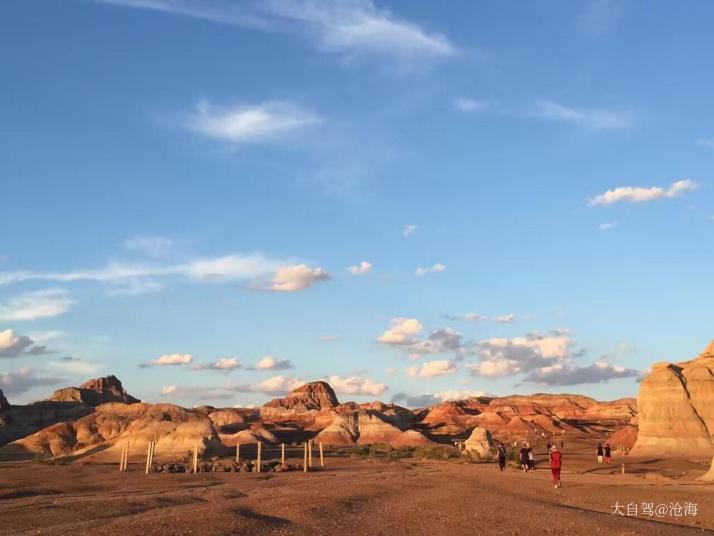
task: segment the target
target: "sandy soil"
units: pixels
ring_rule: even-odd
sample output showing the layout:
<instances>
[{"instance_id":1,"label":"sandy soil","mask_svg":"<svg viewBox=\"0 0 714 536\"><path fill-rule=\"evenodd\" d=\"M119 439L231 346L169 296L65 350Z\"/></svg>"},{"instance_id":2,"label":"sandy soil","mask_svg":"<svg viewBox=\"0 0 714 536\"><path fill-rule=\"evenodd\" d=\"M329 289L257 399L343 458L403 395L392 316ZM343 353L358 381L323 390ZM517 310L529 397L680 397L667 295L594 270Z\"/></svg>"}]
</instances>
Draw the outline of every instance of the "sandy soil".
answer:
<instances>
[{"instance_id":1,"label":"sandy soil","mask_svg":"<svg viewBox=\"0 0 714 536\"><path fill-rule=\"evenodd\" d=\"M589 447L566 453L562 489L553 489L544 461L536 472L528 475L512 468L501 474L495 464L406 460L391 462L327 456L327 468L306 474L299 472L252 474L248 473L144 474L142 462L137 458L126 473L119 473L117 464L46 465L33 462L0 462L0 534L81 535L85 534L120 535L342 534L387 535L437 534L462 535L490 534L635 535L681 535L712 532L714 525L714 485L695 481L707 468L696 462L650 459L626 460L627 474L621 475L618 458L611 467L593 463ZM692 502L698 505L698 516L624 517L611 515L616 502L623 504L648 502L663 504Z\"/></svg>"}]
</instances>

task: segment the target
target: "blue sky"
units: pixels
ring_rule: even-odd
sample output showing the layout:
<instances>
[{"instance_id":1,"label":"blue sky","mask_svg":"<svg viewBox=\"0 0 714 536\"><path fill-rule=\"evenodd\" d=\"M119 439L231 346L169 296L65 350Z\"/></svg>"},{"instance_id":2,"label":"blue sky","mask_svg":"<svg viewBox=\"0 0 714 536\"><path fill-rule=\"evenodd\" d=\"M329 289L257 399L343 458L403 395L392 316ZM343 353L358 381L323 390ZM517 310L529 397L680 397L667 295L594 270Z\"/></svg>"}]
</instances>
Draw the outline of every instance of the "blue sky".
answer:
<instances>
[{"instance_id":1,"label":"blue sky","mask_svg":"<svg viewBox=\"0 0 714 536\"><path fill-rule=\"evenodd\" d=\"M475 393L577 392L605 399L636 395L638 376L654 362L692 358L714 337L711 320L714 217L711 170L714 159L712 25L714 4L598 0L506 3L361 0L324 1L132 0L7 1L0 18L0 227L0 387L14 403L35 400L57 387L115 373L134 396L183 404L257 405L307 380L328 378L342 400L393 400L414 406Z\"/></svg>"}]
</instances>

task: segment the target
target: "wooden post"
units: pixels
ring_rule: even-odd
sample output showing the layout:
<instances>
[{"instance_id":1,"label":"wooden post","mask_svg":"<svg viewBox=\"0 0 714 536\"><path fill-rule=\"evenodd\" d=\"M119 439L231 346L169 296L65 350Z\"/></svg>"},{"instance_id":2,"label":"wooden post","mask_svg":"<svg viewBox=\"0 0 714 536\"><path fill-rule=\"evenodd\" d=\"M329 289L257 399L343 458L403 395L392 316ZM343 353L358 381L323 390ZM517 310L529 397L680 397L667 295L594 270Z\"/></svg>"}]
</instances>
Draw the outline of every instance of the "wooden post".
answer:
<instances>
[{"instance_id":1,"label":"wooden post","mask_svg":"<svg viewBox=\"0 0 714 536\"><path fill-rule=\"evenodd\" d=\"M149 473L150 463L151 450L153 441L149 441L149 443L147 449L147 457L146 462L145 473L147 474Z\"/></svg>"},{"instance_id":2,"label":"wooden post","mask_svg":"<svg viewBox=\"0 0 714 536\"><path fill-rule=\"evenodd\" d=\"M304 472L307 472L308 470L308 446L307 442L305 443L304 444Z\"/></svg>"},{"instance_id":3,"label":"wooden post","mask_svg":"<svg viewBox=\"0 0 714 536\"><path fill-rule=\"evenodd\" d=\"M309 467L312 467L312 451L313 449L312 440L309 440L308 443L308 461Z\"/></svg>"},{"instance_id":4,"label":"wooden post","mask_svg":"<svg viewBox=\"0 0 714 536\"><path fill-rule=\"evenodd\" d=\"M123 471L126 472L127 470L128 461L129 449L129 443L128 441L125 447L125 451L123 463Z\"/></svg>"},{"instance_id":5,"label":"wooden post","mask_svg":"<svg viewBox=\"0 0 714 536\"><path fill-rule=\"evenodd\" d=\"M621 463L621 473L624 474L626 473L625 466L624 462L622 465Z\"/></svg>"},{"instance_id":6,"label":"wooden post","mask_svg":"<svg viewBox=\"0 0 714 536\"><path fill-rule=\"evenodd\" d=\"M320 467L324 467L323 447L323 445L322 440L319 444L320 463Z\"/></svg>"},{"instance_id":7,"label":"wooden post","mask_svg":"<svg viewBox=\"0 0 714 536\"><path fill-rule=\"evenodd\" d=\"M150 459L149 463L150 469L153 465L153 461L155 452L156 443L156 440L153 440L151 444L151 448Z\"/></svg>"},{"instance_id":8,"label":"wooden post","mask_svg":"<svg viewBox=\"0 0 714 536\"><path fill-rule=\"evenodd\" d=\"M124 466L124 458L126 446L125 444L124 446L122 446L120 461L120 466L119 471L122 472L123 472Z\"/></svg>"},{"instance_id":9,"label":"wooden post","mask_svg":"<svg viewBox=\"0 0 714 536\"><path fill-rule=\"evenodd\" d=\"M236 456L235 461L238 463L240 460L240 443L237 443L236 448Z\"/></svg>"},{"instance_id":10,"label":"wooden post","mask_svg":"<svg viewBox=\"0 0 714 536\"><path fill-rule=\"evenodd\" d=\"M261 460L262 442L258 441L257 448L257 463L256 472L261 472Z\"/></svg>"},{"instance_id":11,"label":"wooden post","mask_svg":"<svg viewBox=\"0 0 714 536\"><path fill-rule=\"evenodd\" d=\"M283 443L281 443L281 464L285 465L285 444Z\"/></svg>"},{"instance_id":12,"label":"wooden post","mask_svg":"<svg viewBox=\"0 0 714 536\"><path fill-rule=\"evenodd\" d=\"M195 445L193 460L193 470L194 474L198 472L198 440L196 440Z\"/></svg>"}]
</instances>

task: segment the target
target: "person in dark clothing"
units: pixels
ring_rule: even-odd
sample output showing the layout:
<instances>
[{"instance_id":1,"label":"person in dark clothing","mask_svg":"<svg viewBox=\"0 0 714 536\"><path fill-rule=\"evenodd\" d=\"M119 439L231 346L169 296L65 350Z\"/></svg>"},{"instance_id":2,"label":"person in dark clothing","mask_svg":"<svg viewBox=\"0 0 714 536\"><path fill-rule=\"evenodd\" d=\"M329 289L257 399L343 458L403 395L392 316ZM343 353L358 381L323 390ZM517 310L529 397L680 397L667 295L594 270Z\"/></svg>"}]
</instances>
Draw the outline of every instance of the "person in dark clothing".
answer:
<instances>
[{"instance_id":1,"label":"person in dark clothing","mask_svg":"<svg viewBox=\"0 0 714 536\"><path fill-rule=\"evenodd\" d=\"M528 471L529 466L528 453L528 449L527 442L524 441L520 450L520 461L523 471Z\"/></svg>"},{"instance_id":2,"label":"person in dark clothing","mask_svg":"<svg viewBox=\"0 0 714 536\"><path fill-rule=\"evenodd\" d=\"M507 457L506 449L503 443L501 443L498 449L498 461L500 470L502 471L505 469L506 461L506 455Z\"/></svg>"},{"instance_id":3,"label":"person in dark clothing","mask_svg":"<svg viewBox=\"0 0 714 536\"><path fill-rule=\"evenodd\" d=\"M610 443L606 443L604 448L604 452L605 462L607 464L611 463L611 448L609 444Z\"/></svg>"},{"instance_id":4,"label":"person in dark clothing","mask_svg":"<svg viewBox=\"0 0 714 536\"><path fill-rule=\"evenodd\" d=\"M603 459L604 451L602 444L599 443L596 450L597 461L600 465L601 464L603 463Z\"/></svg>"},{"instance_id":5,"label":"person in dark clothing","mask_svg":"<svg viewBox=\"0 0 714 536\"><path fill-rule=\"evenodd\" d=\"M533 472L535 468L535 462L534 453L532 447L531 448L529 444L528 449L528 467L529 471Z\"/></svg>"}]
</instances>

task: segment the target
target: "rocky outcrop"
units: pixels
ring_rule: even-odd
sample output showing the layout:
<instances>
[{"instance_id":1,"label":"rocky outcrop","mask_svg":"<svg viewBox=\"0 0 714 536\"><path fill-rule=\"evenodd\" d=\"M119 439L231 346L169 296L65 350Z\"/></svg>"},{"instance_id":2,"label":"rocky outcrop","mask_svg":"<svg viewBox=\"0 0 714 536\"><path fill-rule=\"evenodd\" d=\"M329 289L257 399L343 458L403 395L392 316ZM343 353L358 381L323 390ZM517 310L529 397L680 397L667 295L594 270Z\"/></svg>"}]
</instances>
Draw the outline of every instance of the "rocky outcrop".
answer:
<instances>
[{"instance_id":1,"label":"rocky outcrop","mask_svg":"<svg viewBox=\"0 0 714 536\"><path fill-rule=\"evenodd\" d=\"M357 442L362 445L369 444L388 444L402 434L402 430L383 419L379 413L371 410L359 410L357 413L357 427L359 432L359 436Z\"/></svg>"},{"instance_id":2,"label":"rocky outcrop","mask_svg":"<svg viewBox=\"0 0 714 536\"><path fill-rule=\"evenodd\" d=\"M307 413L333 409L339 405L336 395L330 385L323 381L317 381L308 383L290 392L286 397L274 399L262 406L260 411L262 419L270 419L285 420L295 416L302 417Z\"/></svg>"},{"instance_id":3,"label":"rocky outcrop","mask_svg":"<svg viewBox=\"0 0 714 536\"><path fill-rule=\"evenodd\" d=\"M198 440L200 451L218 448L219 441L211 422L205 414L188 410L171 404L137 404L108 403L98 407L95 412L72 422L60 423L43 429L25 438L13 442L11 446L22 448L26 451L54 456L83 455L97 454L99 458L109 457L113 460L127 442L133 455L144 452L150 440L156 441L156 457L183 455L194 448Z\"/></svg>"},{"instance_id":4,"label":"rocky outcrop","mask_svg":"<svg viewBox=\"0 0 714 536\"><path fill-rule=\"evenodd\" d=\"M355 414L339 415L335 416L331 423L326 427L316 436L315 440L331 446L347 446L356 444L359 434L359 430Z\"/></svg>"},{"instance_id":5,"label":"rocky outcrop","mask_svg":"<svg viewBox=\"0 0 714 536\"><path fill-rule=\"evenodd\" d=\"M10 406L2 390L0 390L0 410L9 408Z\"/></svg>"},{"instance_id":6,"label":"rocky outcrop","mask_svg":"<svg viewBox=\"0 0 714 536\"><path fill-rule=\"evenodd\" d=\"M492 436L489 430L481 427L476 427L468 438L464 444L464 452L482 459L489 459L495 457L496 451Z\"/></svg>"},{"instance_id":7,"label":"rocky outcrop","mask_svg":"<svg viewBox=\"0 0 714 536\"><path fill-rule=\"evenodd\" d=\"M714 430L714 340L705 351L693 360L677 363L658 363L653 366L651 372L641 383L638 398L638 413L639 428L637 440L632 450L632 454L645 455L691 455L711 457L714 452L714 439L711 434Z\"/></svg>"},{"instance_id":8,"label":"rocky outcrop","mask_svg":"<svg viewBox=\"0 0 714 536\"><path fill-rule=\"evenodd\" d=\"M78 387L70 387L56 390L49 399L50 401L63 402L78 402L90 406L97 406L111 402L121 402L129 404L140 402L125 391L119 379L112 375L109 376L90 380Z\"/></svg>"}]
</instances>

